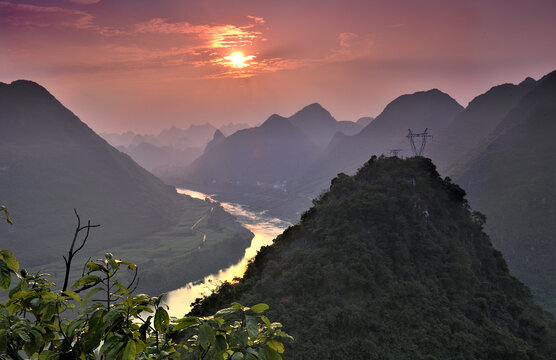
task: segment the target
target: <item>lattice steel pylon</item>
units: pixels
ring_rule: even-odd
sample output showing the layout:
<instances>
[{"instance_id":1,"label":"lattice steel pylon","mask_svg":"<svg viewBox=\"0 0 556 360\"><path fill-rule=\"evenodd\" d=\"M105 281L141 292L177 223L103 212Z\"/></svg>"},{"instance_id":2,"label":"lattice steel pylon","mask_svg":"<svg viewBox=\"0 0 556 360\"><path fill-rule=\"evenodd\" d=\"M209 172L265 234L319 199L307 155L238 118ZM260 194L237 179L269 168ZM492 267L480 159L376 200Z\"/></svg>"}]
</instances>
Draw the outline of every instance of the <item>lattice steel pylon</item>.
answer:
<instances>
[{"instance_id":1,"label":"lattice steel pylon","mask_svg":"<svg viewBox=\"0 0 556 360\"><path fill-rule=\"evenodd\" d=\"M413 133L411 129L408 129L409 132L407 136L406 136L410 141L411 146L414 156L422 156L428 138L432 138L433 136L429 134L428 133L428 128L426 128L423 133ZM422 138L421 143L418 149L415 143L415 138Z\"/></svg>"}]
</instances>

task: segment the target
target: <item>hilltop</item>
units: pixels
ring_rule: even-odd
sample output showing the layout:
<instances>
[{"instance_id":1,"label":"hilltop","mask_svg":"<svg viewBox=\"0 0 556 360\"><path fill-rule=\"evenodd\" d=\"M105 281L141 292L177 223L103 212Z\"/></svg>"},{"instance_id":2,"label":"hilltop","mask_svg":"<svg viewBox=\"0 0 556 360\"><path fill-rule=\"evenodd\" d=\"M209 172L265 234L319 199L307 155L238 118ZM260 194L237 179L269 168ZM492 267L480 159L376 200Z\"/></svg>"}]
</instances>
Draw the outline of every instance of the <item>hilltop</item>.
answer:
<instances>
[{"instance_id":1,"label":"hilltop","mask_svg":"<svg viewBox=\"0 0 556 360\"><path fill-rule=\"evenodd\" d=\"M494 248L483 230L484 216L470 209L463 190L449 179L442 179L431 161L424 158L373 158L353 176L341 174L333 180L329 190L314 201L314 206L303 215L300 222L276 238L273 245L262 249L249 266L245 275L237 284L223 284L217 292L196 304L193 314L204 314L233 301L255 303L263 300L270 305L269 315L284 324L285 330L297 339L288 349L286 359L553 359L556 355L556 326L553 317L535 304L528 289L510 274L501 253Z\"/></svg>"}]
</instances>

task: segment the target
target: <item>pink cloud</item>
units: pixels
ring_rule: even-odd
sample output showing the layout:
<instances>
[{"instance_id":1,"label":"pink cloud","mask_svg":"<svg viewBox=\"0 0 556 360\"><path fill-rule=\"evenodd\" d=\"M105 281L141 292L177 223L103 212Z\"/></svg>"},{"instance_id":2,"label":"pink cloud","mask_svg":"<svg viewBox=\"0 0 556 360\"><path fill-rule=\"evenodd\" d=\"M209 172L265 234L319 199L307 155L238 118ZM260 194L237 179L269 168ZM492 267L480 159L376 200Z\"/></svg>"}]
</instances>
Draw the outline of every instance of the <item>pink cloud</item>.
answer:
<instances>
[{"instance_id":1,"label":"pink cloud","mask_svg":"<svg viewBox=\"0 0 556 360\"><path fill-rule=\"evenodd\" d=\"M98 26L94 22L94 17L90 14L84 11L51 6L39 6L27 4L19 4L0 1L0 23L16 27L33 28L43 28L47 27L60 28L70 28L84 30L94 31L104 35L115 35L121 33L120 31L112 28Z\"/></svg>"},{"instance_id":2,"label":"pink cloud","mask_svg":"<svg viewBox=\"0 0 556 360\"><path fill-rule=\"evenodd\" d=\"M265 23L265 19L261 17L259 17L248 15L247 17L255 22L259 24L263 24Z\"/></svg>"}]
</instances>

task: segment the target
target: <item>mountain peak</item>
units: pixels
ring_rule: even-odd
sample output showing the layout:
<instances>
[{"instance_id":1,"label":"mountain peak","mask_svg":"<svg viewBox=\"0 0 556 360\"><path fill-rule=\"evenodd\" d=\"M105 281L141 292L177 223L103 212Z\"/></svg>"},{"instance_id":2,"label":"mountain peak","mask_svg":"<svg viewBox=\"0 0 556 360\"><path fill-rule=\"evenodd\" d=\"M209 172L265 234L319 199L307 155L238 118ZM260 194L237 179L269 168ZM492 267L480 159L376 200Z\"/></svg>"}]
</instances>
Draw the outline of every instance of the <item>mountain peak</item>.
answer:
<instances>
[{"instance_id":1,"label":"mountain peak","mask_svg":"<svg viewBox=\"0 0 556 360\"><path fill-rule=\"evenodd\" d=\"M28 94L32 94L31 93L43 96L47 96L52 99L55 98L49 93L47 89L37 83L33 81L27 80L16 80L9 84L0 82L0 89L4 89L14 91L23 91Z\"/></svg>"},{"instance_id":2,"label":"mountain peak","mask_svg":"<svg viewBox=\"0 0 556 360\"><path fill-rule=\"evenodd\" d=\"M523 81L518 84L520 85L531 84L536 82L533 78L529 77L526 77Z\"/></svg>"},{"instance_id":3,"label":"mountain peak","mask_svg":"<svg viewBox=\"0 0 556 360\"><path fill-rule=\"evenodd\" d=\"M290 117L290 120L295 124L307 122L330 122L336 122L336 121L329 112L318 103L313 103L306 106L300 110Z\"/></svg>"},{"instance_id":4,"label":"mountain peak","mask_svg":"<svg viewBox=\"0 0 556 360\"><path fill-rule=\"evenodd\" d=\"M286 123L289 123L287 118L281 116L277 114L272 114L264 123L260 125L260 128L272 128L278 126L282 126Z\"/></svg>"},{"instance_id":5,"label":"mountain peak","mask_svg":"<svg viewBox=\"0 0 556 360\"><path fill-rule=\"evenodd\" d=\"M222 139L226 137L225 136L218 128L214 133L213 137L213 141L217 141Z\"/></svg>"}]
</instances>

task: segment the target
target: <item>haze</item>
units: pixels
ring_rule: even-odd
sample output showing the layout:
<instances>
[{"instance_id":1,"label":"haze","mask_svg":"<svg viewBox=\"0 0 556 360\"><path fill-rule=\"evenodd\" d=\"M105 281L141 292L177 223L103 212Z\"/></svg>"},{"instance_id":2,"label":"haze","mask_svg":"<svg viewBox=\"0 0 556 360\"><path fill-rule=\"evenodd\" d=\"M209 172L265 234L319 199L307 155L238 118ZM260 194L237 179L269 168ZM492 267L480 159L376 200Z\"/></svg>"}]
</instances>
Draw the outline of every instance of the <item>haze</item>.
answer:
<instances>
[{"instance_id":1,"label":"haze","mask_svg":"<svg viewBox=\"0 0 556 360\"><path fill-rule=\"evenodd\" d=\"M355 120L362 116L376 116L388 102L403 93L439 88L465 105L476 95L501 82L519 82L527 76L538 77L554 69L556 58L554 15L556 11L555 1L434 1L266 1L229 1L47 0L0 1L0 81L7 82L22 78L35 80L45 86L96 132L115 131L157 132L172 125L183 127L208 122L217 126L231 122L260 123L274 112L288 116L309 103L320 102L339 120Z\"/></svg>"}]
</instances>

